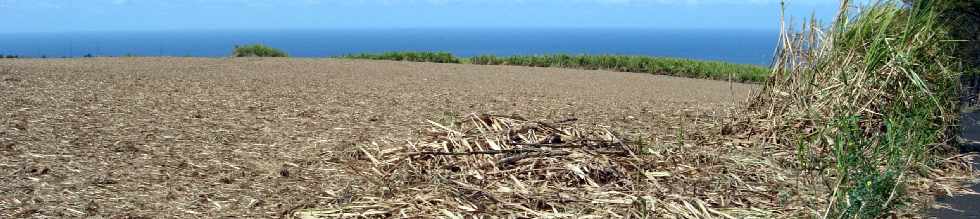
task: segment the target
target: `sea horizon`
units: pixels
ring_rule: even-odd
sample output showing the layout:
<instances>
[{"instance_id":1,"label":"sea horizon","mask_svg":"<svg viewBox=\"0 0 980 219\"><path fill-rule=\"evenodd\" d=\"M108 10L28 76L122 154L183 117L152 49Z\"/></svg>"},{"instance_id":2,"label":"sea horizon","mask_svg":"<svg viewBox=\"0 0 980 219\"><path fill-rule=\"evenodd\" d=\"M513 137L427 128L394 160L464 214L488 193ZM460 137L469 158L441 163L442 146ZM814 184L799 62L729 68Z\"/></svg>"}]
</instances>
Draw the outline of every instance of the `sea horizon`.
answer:
<instances>
[{"instance_id":1,"label":"sea horizon","mask_svg":"<svg viewBox=\"0 0 980 219\"><path fill-rule=\"evenodd\" d=\"M263 30L166 30L0 33L0 54L27 57L80 57L88 55L97 56L161 56L228 57L234 45L262 44L281 49L295 57L332 57L350 54L398 51L429 51L448 52L461 57L470 57L480 55L496 55L500 56L561 54L582 55L636 55L722 61L745 64L768 65L777 44L778 30L740 29L666 29L619 27L585 28L446 28L428 27L424 28L304 29Z\"/></svg>"}]
</instances>

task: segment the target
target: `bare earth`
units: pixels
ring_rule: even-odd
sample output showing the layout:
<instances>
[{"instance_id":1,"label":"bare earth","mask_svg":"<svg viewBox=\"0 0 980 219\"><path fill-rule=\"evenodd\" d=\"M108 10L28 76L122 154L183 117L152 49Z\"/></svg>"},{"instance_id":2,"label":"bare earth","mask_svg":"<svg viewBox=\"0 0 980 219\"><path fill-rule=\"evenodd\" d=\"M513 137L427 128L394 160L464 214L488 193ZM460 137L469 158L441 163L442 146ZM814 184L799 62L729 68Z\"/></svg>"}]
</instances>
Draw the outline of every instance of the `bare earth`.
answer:
<instances>
[{"instance_id":1,"label":"bare earth","mask_svg":"<svg viewBox=\"0 0 980 219\"><path fill-rule=\"evenodd\" d=\"M576 118L583 122L608 125L656 135L669 136L680 126L695 129L697 124L679 122L681 117L708 117L721 115L733 100L744 101L754 85L643 74L545 68L319 59L104 58L60 60L0 60L0 218L105 216L110 217L278 217L292 210L332 201L350 177L338 173L341 165L326 158L332 153L355 144L366 144L378 138L409 139L428 121L471 113L489 113L549 119Z\"/></svg>"}]
</instances>

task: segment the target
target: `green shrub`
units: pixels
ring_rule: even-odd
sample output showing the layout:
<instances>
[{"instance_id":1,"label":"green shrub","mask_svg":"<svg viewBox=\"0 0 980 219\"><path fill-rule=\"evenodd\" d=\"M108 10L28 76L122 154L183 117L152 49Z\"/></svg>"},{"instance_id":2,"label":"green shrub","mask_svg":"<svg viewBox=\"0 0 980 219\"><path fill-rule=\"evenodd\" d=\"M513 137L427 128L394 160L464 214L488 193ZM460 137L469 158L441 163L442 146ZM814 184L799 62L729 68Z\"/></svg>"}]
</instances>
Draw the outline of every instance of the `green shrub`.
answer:
<instances>
[{"instance_id":1,"label":"green shrub","mask_svg":"<svg viewBox=\"0 0 980 219\"><path fill-rule=\"evenodd\" d=\"M289 57L286 53L278 49L273 48L260 44L250 45L240 46L236 45L233 52L232 56L235 57Z\"/></svg>"}]
</instances>

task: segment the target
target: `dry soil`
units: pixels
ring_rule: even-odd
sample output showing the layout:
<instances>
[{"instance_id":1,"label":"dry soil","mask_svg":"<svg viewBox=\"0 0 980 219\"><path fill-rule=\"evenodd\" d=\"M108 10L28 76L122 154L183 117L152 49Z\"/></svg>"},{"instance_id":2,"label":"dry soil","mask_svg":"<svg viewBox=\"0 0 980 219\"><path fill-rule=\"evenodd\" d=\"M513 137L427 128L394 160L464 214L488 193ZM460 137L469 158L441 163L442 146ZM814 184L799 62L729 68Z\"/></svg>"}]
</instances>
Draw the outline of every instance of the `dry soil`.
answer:
<instances>
[{"instance_id":1,"label":"dry soil","mask_svg":"<svg viewBox=\"0 0 980 219\"><path fill-rule=\"evenodd\" d=\"M23 217L277 217L288 211L334 200L334 192L352 179L338 173L339 164L327 159L332 153L357 144L366 144L377 138L410 140L427 121L473 113L489 113L548 119L576 118L585 123L603 124L656 135L673 134L680 124L677 117L718 116L735 101L743 101L756 86L726 82L632 73L542 68L325 59L260 58L234 59L187 58L93 58L89 59L32 59L0 60L0 218Z\"/></svg>"}]
</instances>

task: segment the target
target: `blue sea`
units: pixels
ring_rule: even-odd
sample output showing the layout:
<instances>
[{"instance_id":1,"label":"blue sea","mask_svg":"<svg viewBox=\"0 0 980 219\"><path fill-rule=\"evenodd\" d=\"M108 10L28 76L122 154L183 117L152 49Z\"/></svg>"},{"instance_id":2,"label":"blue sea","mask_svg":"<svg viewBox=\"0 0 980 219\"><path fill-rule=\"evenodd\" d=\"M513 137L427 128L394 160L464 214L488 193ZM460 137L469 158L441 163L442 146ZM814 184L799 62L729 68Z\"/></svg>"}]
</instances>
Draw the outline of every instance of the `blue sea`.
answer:
<instances>
[{"instance_id":1,"label":"blue sea","mask_svg":"<svg viewBox=\"0 0 980 219\"><path fill-rule=\"evenodd\" d=\"M55 33L26 33L0 34L0 54L10 54L28 57L79 57L88 54L96 56L184 56L217 57L228 56L235 45L260 43L279 48L296 57L324 57L358 53L373 53L391 51L442 51L465 57L484 54L501 55L533 55L563 53L568 54L607 54L664 56L706 60L717 60L749 64L768 65L777 42L778 32L755 30L671 30L614 28L602 29L573 29L569 28L537 29L527 28L467 29L432 28L428 29L380 29L255 31L243 30L203 31L81 32Z\"/></svg>"}]
</instances>

